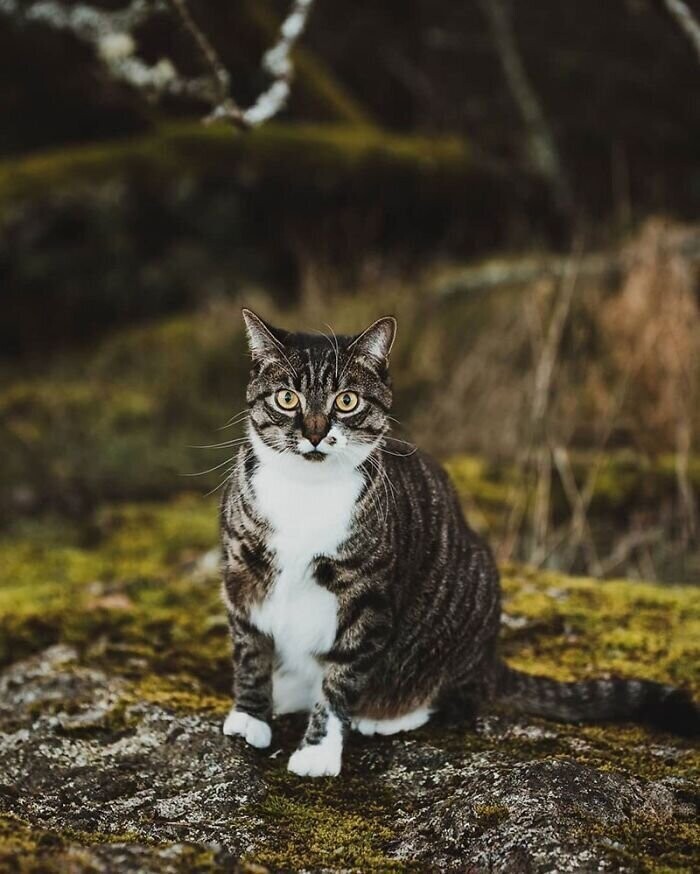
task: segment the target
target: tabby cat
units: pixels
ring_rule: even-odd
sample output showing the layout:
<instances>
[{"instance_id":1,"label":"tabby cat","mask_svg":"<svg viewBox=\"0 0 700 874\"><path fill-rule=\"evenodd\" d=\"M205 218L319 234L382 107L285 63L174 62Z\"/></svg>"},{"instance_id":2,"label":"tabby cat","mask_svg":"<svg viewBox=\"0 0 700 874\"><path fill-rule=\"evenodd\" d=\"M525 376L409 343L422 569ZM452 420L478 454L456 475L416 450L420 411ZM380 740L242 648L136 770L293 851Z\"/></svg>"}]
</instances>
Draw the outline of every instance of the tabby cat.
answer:
<instances>
[{"instance_id":1,"label":"tabby cat","mask_svg":"<svg viewBox=\"0 0 700 874\"><path fill-rule=\"evenodd\" d=\"M397 326L393 317L381 318L357 336L326 337L275 329L249 310L242 311L253 361L247 390L248 434L222 499L221 517L225 598L232 631L235 705L222 726L226 735L239 735L256 748L270 745L272 715L304 710L310 714L304 738L288 762L289 770L301 776L338 775L347 731L385 735L418 728L439 712L464 715L499 697L516 711L564 720L635 720L689 734L698 732L700 713L684 691L642 680L605 679L564 683L515 671L499 659L500 590L498 572L488 545L466 525L458 498L445 472L431 457L389 437L392 391L387 365Z\"/></svg>"}]
</instances>

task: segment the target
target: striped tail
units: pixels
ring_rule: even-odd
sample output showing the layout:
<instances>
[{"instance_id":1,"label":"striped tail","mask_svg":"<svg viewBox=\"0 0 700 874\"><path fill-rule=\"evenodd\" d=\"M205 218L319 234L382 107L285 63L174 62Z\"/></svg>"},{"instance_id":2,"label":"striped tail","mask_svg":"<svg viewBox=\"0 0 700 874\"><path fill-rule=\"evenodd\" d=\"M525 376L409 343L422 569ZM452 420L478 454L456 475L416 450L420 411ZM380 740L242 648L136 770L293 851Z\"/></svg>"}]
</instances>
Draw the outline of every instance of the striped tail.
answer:
<instances>
[{"instance_id":1,"label":"striped tail","mask_svg":"<svg viewBox=\"0 0 700 874\"><path fill-rule=\"evenodd\" d=\"M642 680L614 678L569 682L562 682L521 672L501 663L498 680L497 695L518 712L541 716L565 722L627 721L639 723L687 737L700 736L700 710L688 693L673 686Z\"/></svg>"}]
</instances>

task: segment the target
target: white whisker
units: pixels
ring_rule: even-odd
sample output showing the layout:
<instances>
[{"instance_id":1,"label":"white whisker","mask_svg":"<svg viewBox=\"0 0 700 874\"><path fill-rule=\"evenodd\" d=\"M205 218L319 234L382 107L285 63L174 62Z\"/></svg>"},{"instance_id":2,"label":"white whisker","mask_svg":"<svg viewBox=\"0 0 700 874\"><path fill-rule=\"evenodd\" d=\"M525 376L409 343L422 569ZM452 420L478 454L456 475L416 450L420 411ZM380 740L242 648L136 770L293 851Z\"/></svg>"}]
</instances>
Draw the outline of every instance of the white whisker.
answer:
<instances>
[{"instance_id":1,"label":"white whisker","mask_svg":"<svg viewBox=\"0 0 700 874\"><path fill-rule=\"evenodd\" d=\"M200 445L189 445L188 448L199 449L217 449L230 447L248 441L248 436L243 436L231 440L216 444Z\"/></svg>"},{"instance_id":2,"label":"white whisker","mask_svg":"<svg viewBox=\"0 0 700 874\"><path fill-rule=\"evenodd\" d=\"M335 373L336 381L338 380L339 360L339 346L337 336L334 331L330 324L326 323L326 328L327 326L332 335L335 347Z\"/></svg>"},{"instance_id":3,"label":"white whisker","mask_svg":"<svg viewBox=\"0 0 700 874\"><path fill-rule=\"evenodd\" d=\"M205 475L218 470L225 465L228 464L234 460L235 456L231 456L231 457L227 459L219 464L206 470L198 472L190 473L181 473L180 476L186 476L188 477Z\"/></svg>"}]
</instances>

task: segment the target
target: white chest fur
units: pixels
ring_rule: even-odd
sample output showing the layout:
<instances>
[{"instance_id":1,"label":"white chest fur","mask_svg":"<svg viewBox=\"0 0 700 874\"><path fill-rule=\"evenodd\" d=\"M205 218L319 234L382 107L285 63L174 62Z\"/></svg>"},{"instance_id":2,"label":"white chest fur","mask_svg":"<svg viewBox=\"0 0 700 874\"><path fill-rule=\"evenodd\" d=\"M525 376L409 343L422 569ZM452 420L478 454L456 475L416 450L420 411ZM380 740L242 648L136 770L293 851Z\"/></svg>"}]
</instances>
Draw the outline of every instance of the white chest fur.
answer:
<instances>
[{"instance_id":1,"label":"white chest fur","mask_svg":"<svg viewBox=\"0 0 700 874\"><path fill-rule=\"evenodd\" d=\"M252 483L258 510L270 524L271 530L268 546L274 553L278 575L265 601L253 609L250 617L257 627L273 637L279 666L273 679L274 706L277 713L310 708L318 698L322 678L320 665L314 656L328 651L333 644L337 626L337 601L333 594L316 583L312 570L313 558L320 555L333 556L348 535L356 502L363 484L362 475L349 465L341 465L330 459L320 463L310 462L295 456L288 458L265 449L259 452L260 463L253 477Z\"/></svg>"}]
</instances>

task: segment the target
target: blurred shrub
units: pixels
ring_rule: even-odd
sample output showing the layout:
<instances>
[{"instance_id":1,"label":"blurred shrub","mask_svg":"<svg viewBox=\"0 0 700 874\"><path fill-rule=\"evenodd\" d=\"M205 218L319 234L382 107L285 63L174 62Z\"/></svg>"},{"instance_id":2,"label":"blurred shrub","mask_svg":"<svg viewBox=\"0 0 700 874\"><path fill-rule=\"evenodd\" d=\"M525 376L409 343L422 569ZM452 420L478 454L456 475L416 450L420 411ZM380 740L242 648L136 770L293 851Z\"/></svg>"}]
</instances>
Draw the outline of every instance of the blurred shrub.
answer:
<instances>
[{"instance_id":1,"label":"blurred shrub","mask_svg":"<svg viewBox=\"0 0 700 874\"><path fill-rule=\"evenodd\" d=\"M228 439L217 431L242 405L248 363L238 314L227 311L225 319L214 313L136 328L106 339L93 355L64 360L47 375L13 382L0 393L0 449L6 461L0 474L0 513L8 514L13 509L34 510L57 509L75 514L84 514L109 497L122 499L164 496L183 488L182 475L212 466L207 456L189 445Z\"/></svg>"}]
</instances>

